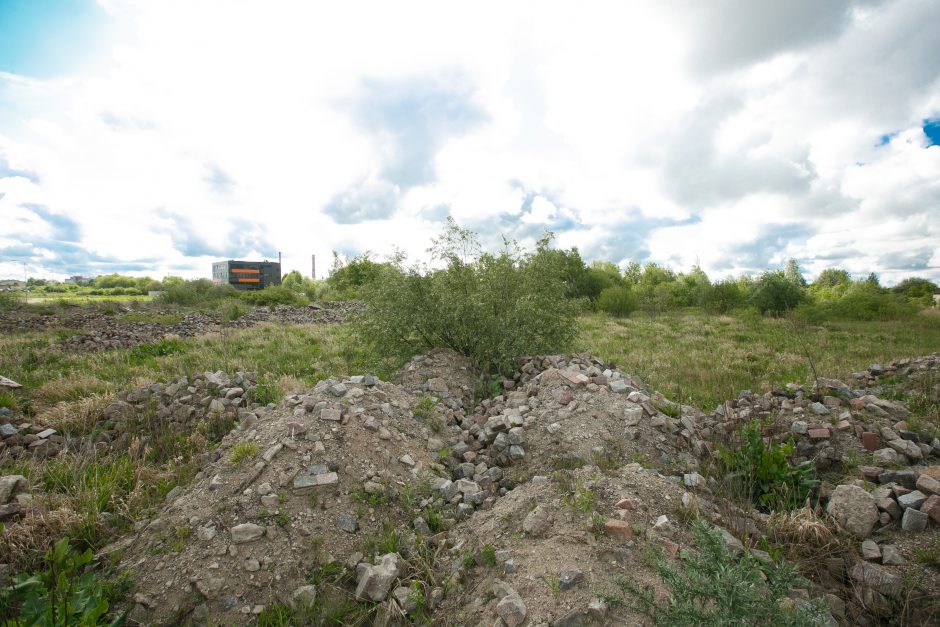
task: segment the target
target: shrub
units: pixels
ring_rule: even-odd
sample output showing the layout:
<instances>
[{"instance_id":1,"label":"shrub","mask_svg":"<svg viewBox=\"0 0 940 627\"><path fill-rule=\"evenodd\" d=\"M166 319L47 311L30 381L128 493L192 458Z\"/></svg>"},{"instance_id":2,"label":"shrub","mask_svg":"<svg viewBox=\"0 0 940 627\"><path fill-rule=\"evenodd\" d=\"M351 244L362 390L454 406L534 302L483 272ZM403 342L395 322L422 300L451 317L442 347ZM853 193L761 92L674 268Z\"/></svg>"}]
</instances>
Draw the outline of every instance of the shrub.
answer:
<instances>
[{"instance_id":1,"label":"shrub","mask_svg":"<svg viewBox=\"0 0 940 627\"><path fill-rule=\"evenodd\" d=\"M865 321L898 319L914 315L918 309L917 303L908 302L901 296L889 293L864 283L855 283L841 297L827 298L819 298L815 303L802 305L796 312L800 317L811 321L834 320L840 319Z\"/></svg>"},{"instance_id":2,"label":"shrub","mask_svg":"<svg viewBox=\"0 0 940 627\"><path fill-rule=\"evenodd\" d=\"M601 311L617 317L625 317L630 315L637 307L637 298L629 287L609 287L600 292L597 302L597 308Z\"/></svg>"},{"instance_id":3,"label":"shrub","mask_svg":"<svg viewBox=\"0 0 940 627\"><path fill-rule=\"evenodd\" d=\"M190 281L179 281L174 277L170 277L164 281L163 291L157 299L161 302L189 306L197 306L211 304L216 304L225 299L234 297L238 294L233 287L226 285L215 285L210 279L198 279Z\"/></svg>"},{"instance_id":4,"label":"shrub","mask_svg":"<svg viewBox=\"0 0 940 627\"><path fill-rule=\"evenodd\" d=\"M804 301L806 297L804 289L798 284L787 279L783 272L765 272L754 284L749 295L749 300L762 314L767 313L778 315L791 310Z\"/></svg>"},{"instance_id":5,"label":"shrub","mask_svg":"<svg viewBox=\"0 0 940 627\"><path fill-rule=\"evenodd\" d=\"M258 306L270 306L281 305L302 306L307 304L307 300L302 296L288 288L283 286L268 286L262 290L256 291L249 291L240 293L241 298L251 304Z\"/></svg>"},{"instance_id":6,"label":"shrub","mask_svg":"<svg viewBox=\"0 0 940 627\"><path fill-rule=\"evenodd\" d=\"M541 240L535 253L524 253L511 242L498 254L480 253L475 234L459 227L451 220L449 227L431 250L433 257L445 263L444 269L423 272L417 267L405 269L401 255L364 289L364 298L368 306L357 327L361 337L381 354L408 355L430 347L450 348L469 358L478 371L509 374L518 356L564 350L577 334L578 302L564 299L566 288L562 269L548 249L550 235Z\"/></svg>"},{"instance_id":7,"label":"shrub","mask_svg":"<svg viewBox=\"0 0 940 627\"><path fill-rule=\"evenodd\" d=\"M735 489L742 492L764 511L780 508L789 509L800 507L813 490L819 485L819 481L812 479L812 466L791 467L788 461L793 449L792 443L767 445L762 438L759 425L754 424L741 431L742 440L736 449L721 447L719 451L720 465Z\"/></svg>"},{"instance_id":8,"label":"shrub","mask_svg":"<svg viewBox=\"0 0 940 627\"><path fill-rule=\"evenodd\" d=\"M615 577L614 583L636 601L635 607L651 618L653 624L665 626L706 625L759 625L766 624L800 626L821 624L828 614L819 601L794 604L790 610L783 610L780 601L787 598L790 587L798 582L796 570L784 564L764 564L751 554L733 555L727 547L721 534L705 522L698 522L692 528L696 551L682 551L678 567L667 561L662 552L651 547L651 560L658 575L671 591L670 599L659 603L651 589L641 589L622 576ZM624 603L623 597L616 593L605 593L605 597L615 605Z\"/></svg>"},{"instance_id":9,"label":"shrub","mask_svg":"<svg viewBox=\"0 0 940 627\"><path fill-rule=\"evenodd\" d=\"M11 616L18 611L18 618L3 624L28 625L100 625L109 609L108 596L108 586L99 581L94 572L83 572L92 560L92 553L90 549L80 553L71 546L69 537L63 537L46 554L47 569L35 574L15 576L12 587L0 591L0 612L4 616ZM117 625L123 624L127 612L108 624Z\"/></svg>"}]
</instances>

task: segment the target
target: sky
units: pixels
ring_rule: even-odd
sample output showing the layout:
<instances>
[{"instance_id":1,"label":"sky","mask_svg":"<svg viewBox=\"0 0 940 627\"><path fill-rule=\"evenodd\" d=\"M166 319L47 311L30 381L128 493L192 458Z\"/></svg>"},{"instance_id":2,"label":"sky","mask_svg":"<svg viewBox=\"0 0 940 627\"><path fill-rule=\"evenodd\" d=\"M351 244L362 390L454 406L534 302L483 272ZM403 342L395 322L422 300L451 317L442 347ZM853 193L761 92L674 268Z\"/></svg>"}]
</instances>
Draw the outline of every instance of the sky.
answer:
<instances>
[{"instance_id":1,"label":"sky","mask_svg":"<svg viewBox=\"0 0 940 627\"><path fill-rule=\"evenodd\" d=\"M284 269L310 274L312 254L323 277L334 250L347 257L368 252L380 260L398 248L419 261L450 215L495 248L504 235L530 247L546 230L589 260L656 262L684 272L698 264L712 278L761 273L795 258L810 279L827 267L842 267L858 277L875 271L888 286L909 275L940 280L940 3L935 0L678 0L598 2L332 2L165 0L0 0L0 278L90 276L113 272L135 275L209 277L215 259L284 259Z\"/></svg>"}]
</instances>

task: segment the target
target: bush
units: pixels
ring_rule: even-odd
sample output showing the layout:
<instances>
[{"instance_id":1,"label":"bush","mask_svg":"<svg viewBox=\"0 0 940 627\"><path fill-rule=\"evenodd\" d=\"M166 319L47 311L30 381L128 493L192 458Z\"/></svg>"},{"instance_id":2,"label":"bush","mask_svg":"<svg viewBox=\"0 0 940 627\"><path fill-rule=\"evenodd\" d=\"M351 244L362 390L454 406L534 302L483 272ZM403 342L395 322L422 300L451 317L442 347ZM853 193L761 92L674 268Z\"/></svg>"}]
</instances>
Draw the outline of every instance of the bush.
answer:
<instances>
[{"instance_id":1,"label":"bush","mask_svg":"<svg viewBox=\"0 0 940 627\"><path fill-rule=\"evenodd\" d=\"M824 624L828 613L819 601L794 604L791 610L782 609L781 601L787 598L791 586L797 585L798 577L796 570L785 564L764 564L748 552L736 557L728 548L720 532L703 522L697 522L692 528L696 551L681 551L679 566L672 565L657 549L651 549L651 560L658 575L672 593L666 602L658 601L651 588L641 589L624 577L618 576L613 580L619 588L633 597L636 608L651 618L653 624L658 626L727 625L783 625L796 626ZM614 605L624 602L619 594L606 593Z\"/></svg>"},{"instance_id":2,"label":"bush","mask_svg":"<svg viewBox=\"0 0 940 627\"><path fill-rule=\"evenodd\" d=\"M865 321L898 319L914 315L919 308L917 302L909 302L904 296L888 292L867 282L855 282L840 296L816 298L816 302L799 307L796 312L799 317L812 321L843 319Z\"/></svg>"},{"instance_id":3,"label":"bush","mask_svg":"<svg viewBox=\"0 0 940 627\"><path fill-rule=\"evenodd\" d=\"M637 307L637 298L629 287L609 287L600 292L597 301L597 308L601 311L617 317L625 317L630 315Z\"/></svg>"},{"instance_id":4,"label":"bush","mask_svg":"<svg viewBox=\"0 0 940 627\"><path fill-rule=\"evenodd\" d=\"M25 625L72 625L93 626L101 624L109 609L108 586L99 581L93 572L83 572L92 560L92 553L90 549L80 553L70 546L69 537L63 537L46 554L47 570L31 575L19 575L14 578L13 586L0 592L0 609L4 618L14 616L18 611L18 618L6 624ZM117 625L123 624L127 612L108 624Z\"/></svg>"},{"instance_id":5,"label":"bush","mask_svg":"<svg viewBox=\"0 0 940 627\"><path fill-rule=\"evenodd\" d=\"M297 293L283 286L270 286L258 291L248 291L240 293L242 299L251 304L258 306L269 306L282 305L301 306L306 305L308 301Z\"/></svg>"},{"instance_id":6,"label":"bush","mask_svg":"<svg viewBox=\"0 0 940 627\"><path fill-rule=\"evenodd\" d=\"M579 309L578 302L565 299L564 268L548 248L550 237L541 239L535 253L524 253L509 242L500 254L481 253L474 233L459 227L451 219L448 228L431 250L435 259L444 262L444 269L422 272L418 267L404 268L402 255L384 268L378 279L368 283L363 292L367 307L357 326L362 338L382 354L408 355L432 347L449 348L468 357L480 373L511 373L516 358L522 355L564 350L577 334L576 316Z\"/></svg>"},{"instance_id":7,"label":"bush","mask_svg":"<svg viewBox=\"0 0 940 627\"><path fill-rule=\"evenodd\" d=\"M197 279L190 281L165 281L162 293L157 299L161 302L189 306L197 306L216 305L228 298L237 297L237 292L233 287L226 285L215 285L210 279Z\"/></svg>"},{"instance_id":8,"label":"bush","mask_svg":"<svg viewBox=\"0 0 940 627\"><path fill-rule=\"evenodd\" d=\"M790 311L805 300L806 296L804 289L798 284L787 279L783 272L766 272L753 284L749 298L750 303L756 307L762 314L769 313L777 315Z\"/></svg>"},{"instance_id":9,"label":"bush","mask_svg":"<svg viewBox=\"0 0 940 627\"><path fill-rule=\"evenodd\" d=\"M719 449L719 458L721 467L736 490L742 492L764 511L779 509L792 509L802 506L803 502L820 483L812 478L812 468L808 466L791 467L788 460L793 450L792 444L765 444L758 424L754 424L741 431L743 440L735 450L723 447Z\"/></svg>"}]
</instances>

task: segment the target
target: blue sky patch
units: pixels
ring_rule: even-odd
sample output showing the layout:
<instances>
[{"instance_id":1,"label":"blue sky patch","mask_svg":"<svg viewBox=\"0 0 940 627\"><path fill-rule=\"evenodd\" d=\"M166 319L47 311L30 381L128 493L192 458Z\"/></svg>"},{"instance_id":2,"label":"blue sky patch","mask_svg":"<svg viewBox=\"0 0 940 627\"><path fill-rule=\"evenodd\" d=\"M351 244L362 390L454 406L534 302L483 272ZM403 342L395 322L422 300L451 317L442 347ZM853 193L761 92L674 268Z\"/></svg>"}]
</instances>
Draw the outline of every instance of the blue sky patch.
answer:
<instances>
[{"instance_id":1,"label":"blue sky patch","mask_svg":"<svg viewBox=\"0 0 940 627\"><path fill-rule=\"evenodd\" d=\"M108 15L92 0L0 0L0 71L40 78L50 78L73 71L84 65L88 58L104 52L107 40L105 36L109 23Z\"/></svg>"},{"instance_id":2,"label":"blue sky patch","mask_svg":"<svg viewBox=\"0 0 940 627\"><path fill-rule=\"evenodd\" d=\"M925 120L923 126L923 130L928 139L928 146L932 146L935 145L940 146L940 118L931 119Z\"/></svg>"}]
</instances>

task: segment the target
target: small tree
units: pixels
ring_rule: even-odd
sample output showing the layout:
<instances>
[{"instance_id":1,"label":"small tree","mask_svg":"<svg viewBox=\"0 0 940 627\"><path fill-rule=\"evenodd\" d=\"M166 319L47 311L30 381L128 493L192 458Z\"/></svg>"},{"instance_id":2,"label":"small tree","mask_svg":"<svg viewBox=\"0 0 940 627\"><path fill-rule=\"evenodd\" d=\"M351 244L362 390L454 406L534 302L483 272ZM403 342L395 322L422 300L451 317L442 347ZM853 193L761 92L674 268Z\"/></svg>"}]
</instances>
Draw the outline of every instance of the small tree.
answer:
<instances>
[{"instance_id":1,"label":"small tree","mask_svg":"<svg viewBox=\"0 0 940 627\"><path fill-rule=\"evenodd\" d=\"M436 270L414 266L406 269L403 254L397 255L390 264L382 264L378 278L364 285L363 294L367 307L358 325L362 337L382 353L409 354L431 347L449 348L468 357L480 372L510 374L518 356L564 350L578 333L575 318L579 308L577 302L566 298L565 266L563 257L547 247L552 239L549 234L539 242L535 253L525 253L513 242L506 241L503 250L496 254L482 252L474 233L460 227L451 219L445 232L435 241L430 251L433 259L443 264L443 268Z\"/></svg>"},{"instance_id":2,"label":"small tree","mask_svg":"<svg viewBox=\"0 0 940 627\"><path fill-rule=\"evenodd\" d=\"M749 301L762 313L781 314L791 310L806 299L805 291L797 284L787 279L783 271L772 272L768 271L763 273L753 286L749 295Z\"/></svg>"}]
</instances>

